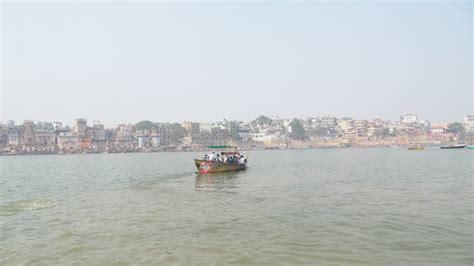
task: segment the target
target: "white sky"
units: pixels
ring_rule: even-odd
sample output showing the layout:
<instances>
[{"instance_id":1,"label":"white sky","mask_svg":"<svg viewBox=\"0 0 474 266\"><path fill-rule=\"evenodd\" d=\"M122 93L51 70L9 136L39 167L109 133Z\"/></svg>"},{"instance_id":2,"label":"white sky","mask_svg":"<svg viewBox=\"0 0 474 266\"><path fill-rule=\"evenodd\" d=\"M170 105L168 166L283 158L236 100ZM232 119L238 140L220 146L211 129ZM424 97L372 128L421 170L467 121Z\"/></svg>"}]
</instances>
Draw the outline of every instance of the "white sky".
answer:
<instances>
[{"instance_id":1,"label":"white sky","mask_svg":"<svg viewBox=\"0 0 474 266\"><path fill-rule=\"evenodd\" d=\"M473 113L473 8L471 2L457 3L358 3L346 4L312 3L244 4L128 3L2 3L1 66L2 70L1 119L53 121L71 122L78 117L102 121L109 125L115 122L135 122L146 119L154 121L215 121L224 118L248 121L262 114L281 117L344 116L368 119L378 117L394 120L404 113L417 113L420 118L434 121L461 121L464 114Z\"/></svg>"}]
</instances>

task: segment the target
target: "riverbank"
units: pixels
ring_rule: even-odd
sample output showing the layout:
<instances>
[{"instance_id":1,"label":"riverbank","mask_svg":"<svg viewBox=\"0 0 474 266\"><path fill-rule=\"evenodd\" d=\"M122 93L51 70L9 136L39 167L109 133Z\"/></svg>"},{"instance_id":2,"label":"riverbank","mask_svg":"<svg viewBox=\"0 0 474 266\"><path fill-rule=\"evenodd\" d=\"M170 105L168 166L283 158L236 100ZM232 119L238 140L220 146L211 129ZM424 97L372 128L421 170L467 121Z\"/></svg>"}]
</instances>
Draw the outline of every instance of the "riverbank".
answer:
<instances>
[{"instance_id":1,"label":"riverbank","mask_svg":"<svg viewBox=\"0 0 474 266\"><path fill-rule=\"evenodd\" d=\"M210 152L215 150L201 148L203 149L182 149L163 147L164 148L152 149L141 149L137 148L121 149L115 149L111 150L103 149L73 150L68 151L58 150L0 150L0 156L34 155L61 155L84 154L114 154L137 153L153 153L174 152L172 153L181 152ZM284 147L243 147L238 149L241 151L276 150L296 150L319 149L348 149L355 148L359 149L374 148L400 148L405 149L409 146L402 144L366 145L346 145L324 145ZM434 148L438 148L445 144L435 143L437 144L425 145L426 149Z\"/></svg>"}]
</instances>

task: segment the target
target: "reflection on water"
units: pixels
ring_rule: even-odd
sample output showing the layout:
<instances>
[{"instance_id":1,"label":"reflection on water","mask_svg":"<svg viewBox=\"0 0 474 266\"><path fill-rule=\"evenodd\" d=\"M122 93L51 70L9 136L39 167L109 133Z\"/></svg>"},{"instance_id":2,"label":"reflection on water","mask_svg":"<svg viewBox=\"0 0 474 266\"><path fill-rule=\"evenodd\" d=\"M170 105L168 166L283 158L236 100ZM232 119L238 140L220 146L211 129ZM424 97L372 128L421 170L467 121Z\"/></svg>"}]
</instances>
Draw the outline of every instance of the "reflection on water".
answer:
<instances>
[{"instance_id":1,"label":"reflection on water","mask_svg":"<svg viewBox=\"0 0 474 266\"><path fill-rule=\"evenodd\" d=\"M202 190L212 190L221 192L222 191L229 191L229 189L235 188L235 182L232 181L237 178L241 172L225 172L221 173L215 173L201 174L197 174L195 178L195 187L197 191Z\"/></svg>"},{"instance_id":2,"label":"reflection on water","mask_svg":"<svg viewBox=\"0 0 474 266\"><path fill-rule=\"evenodd\" d=\"M250 166L246 171L197 175L193 159L201 154L189 153L109 154L0 157L0 265L67 265L71 264L110 265L120 264L159 265L222 265L226 264L259 265L371 264L376 265L474 265L474 238L473 152L468 150L451 151L435 150L414 153L404 149L335 149L330 150L252 151Z\"/></svg>"}]
</instances>

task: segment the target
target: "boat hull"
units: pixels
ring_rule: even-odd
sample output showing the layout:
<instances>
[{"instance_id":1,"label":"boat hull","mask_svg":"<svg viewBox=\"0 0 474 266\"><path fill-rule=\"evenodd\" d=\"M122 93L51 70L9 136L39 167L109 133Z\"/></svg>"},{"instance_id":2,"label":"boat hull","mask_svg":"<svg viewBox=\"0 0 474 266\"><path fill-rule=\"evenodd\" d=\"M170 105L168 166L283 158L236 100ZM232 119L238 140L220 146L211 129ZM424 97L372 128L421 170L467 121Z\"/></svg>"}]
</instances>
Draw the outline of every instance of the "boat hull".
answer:
<instances>
[{"instance_id":1,"label":"boat hull","mask_svg":"<svg viewBox=\"0 0 474 266\"><path fill-rule=\"evenodd\" d=\"M409 147L408 150L422 150L425 148L423 147Z\"/></svg>"},{"instance_id":2,"label":"boat hull","mask_svg":"<svg viewBox=\"0 0 474 266\"><path fill-rule=\"evenodd\" d=\"M466 147L466 145L453 145L451 146L445 146L439 147L442 149L462 149Z\"/></svg>"},{"instance_id":3,"label":"boat hull","mask_svg":"<svg viewBox=\"0 0 474 266\"><path fill-rule=\"evenodd\" d=\"M200 174L211 173L229 172L245 170L246 168L246 164L229 164L221 162L207 161L196 159L195 160L195 164Z\"/></svg>"},{"instance_id":4,"label":"boat hull","mask_svg":"<svg viewBox=\"0 0 474 266\"><path fill-rule=\"evenodd\" d=\"M199 170L199 168L201 164L201 163L205 162L205 160L199 159L194 159L195 163L197 169Z\"/></svg>"},{"instance_id":5,"label":"boat hull","mask_svg":"<svg viewBox=\"0 0 474 266\"><path fill-rule=\"evenodd\" d=\"M422 150L424 149L424 145L418 144L410 146L409 145L408 150Z\"/></svg>"}]
</instances>

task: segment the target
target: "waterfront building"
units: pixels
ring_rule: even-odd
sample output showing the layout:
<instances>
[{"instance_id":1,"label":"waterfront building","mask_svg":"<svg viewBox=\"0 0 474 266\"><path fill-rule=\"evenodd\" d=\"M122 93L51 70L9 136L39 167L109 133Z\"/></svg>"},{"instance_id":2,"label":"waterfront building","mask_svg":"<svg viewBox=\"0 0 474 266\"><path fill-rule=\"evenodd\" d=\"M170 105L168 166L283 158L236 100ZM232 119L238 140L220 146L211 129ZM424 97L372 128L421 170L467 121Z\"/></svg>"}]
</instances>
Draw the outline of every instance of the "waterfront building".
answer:
<instances>
[{"instance_id":1,"label":"waterfront building","mask_svg":"<svg viewBox=\"0 0 474 266\"><path fill-rule=\"evenodd\" d=\"M367 138L368 136L368 121L366 120L354 120L354 127L356 134L356 138Z\"/></svg>"},{"instance_id":2,"label":"waterfront building","mask_svg":"<svg viewBox=\"0 0 474 266\"><path fill-rule=\"evenodd\" d=\"M56 141L55 138L55 131L53 123L49 122L39 122L34 125L34 143L37 145L50 147L54 147Z\"/></svg>"},{"instance_id":3,"label":"waterfront building","mask_svg":"<svg viewBox=\"0 0 474 266\"><path fill-rule=\"evenodd\" d=\"M27 120L26 119L21 127L21 131L20 144L25 145L33 145L35 144L34 131L34 125L33 121Z\"/></svg>"},{"instance_id":4,"label":"waterfront building","mask_svg":"<svg viewBox=\"0 0 474 266\"><path fill-rule=\"evenodd\" d=\"M346 139L352 140L350 139L355 139L356 135L356 133L353 119L348 117L344 117L340 119L339 119L337 123L338 125L337 129L338 135Z\"/></svg>"},{"instance_id":5,"label":"waterfront building","mask_svg":"<svg viewBox=\"0 0 474 266\"><path fill-rule=\"evenodd\" d=\"M86 133L86 137L90 139L92 143L96 143L105 142L107 138L106 133L106 131L104 125L97 121L95 121L92 127L87 127Z\"/></svg>"},{"instance_id":6,"label":"waterfront building","mask_svg":"<svg viewBox=\"0 0 474 266\"><path fill-rule=\"evenodd\" d=\"M414 114L408 114L400 117L400 120L397 124L396 128L399 134L407 136L416 137L422 136L429 132L430 124L430 122L426 120L418 120L418 116Z\"/></svg>"},{"instance_id":7,"label":"waterfront building","mask_svg":"<svg viewBox=\"0 0 474 266\"><path fill-rule=\"evenodd\" d=\"M2 145L7 144L8 140L8 129L7 125L3 124L0 123L0 145Z\"/></svg>"},{"instance_id":8,"label":"waterfront building","mask_svg":"<svg viewBox=\"0 0 474 266\"><path fill-rule=\"evenodd\" d=\"M371 138L382 138L384 135L384 130L382 124L374 122L368 122L367 127L367 136Z\"/></svg>"},{"instance_id":9,"label":"waterfront building","mask_svg":"<svg viewBox=\"0 0 474 266\"><path fill-rule=\"evenodd\" d=\"M183 129L185 130L187 135L193 137L191 136L196 135L200 133L200 128L199 123L195 123L187 121L185 121L182 125Z\"/></svg>"},{"instance_id":10,"label":"waterfront building","mask_svg":"<svg viewBox=\"0 0 474 266\"><path fill-rule=\"evenodd\" d=\"M250 129L238 129L238 134L241 140L242 139L243 141L247 141L251 139L252 137L252 135Z\"/></svg>"},{"instance_id":11,"label":"waterfront building","mask_svg":"<svg viewBox=\"0 0 474 266\"><path fill-rule=\"evenodd\" d=\"M18 130L15 128L11 128L8 130L7 141L7 145L14 146L15 146L19 145L20 141L20 138Z\"/></svg>"},{"instance_id":12,"label":"waterfront building","mask_svg":"<svg viewBox=\"0 0 474 266\"><path fill-rule=\"evenodd\" d=\"M143 147L148 146L149 142L149 137L144 135L140 136L137 137L138 144L138 148L145 148Z\"/></svg>"},{"instance_id":13,"label":"waterfront building","mask_svg":"<svg viewBox=\"0 0 474 266\"><path fill-rule=\"evenodd\" d=\"M474 133L474 115L466 115L464 116L464 120L463 122L464 128L466 132Z\"/></svg>"},{"instance_id":14,"label":"waterfront building","mask_svg":"<svg viewBox=\"0 0 474 266\"><path fill-rule=\"evenodd\" d=\"M200 123L198 124L199 128L199 132L202 133L211 133L214 127L215 128L216 128L213 123Z\"/></svg>"},{"instance_id":15,"label":"waterfront building","mask_svg":"<svg viewBox=\"0 0 474 266\"><path fill-rule=\"evenodd\" d=\"M415 114L405 114L407 115L402 115L400 118L400 122L404 124L415 123L417 122L418 118L419 117Z\"/></svg>"},{"instance_id":16,"label":"waterfront building","mask_svg":"<svg viewBox=\"0 0 474 266\"><path fill-rule=\"evenodd\" d=\"M315 129L319 127L320 127L320 119L318 118L309 118L307 119L305 124L306 124L308 129Z\"/></svg>"},{"instance_id":17,"label":"waterfront building","mask_svg":"<svg viewBox=\"0 0 474 266\"><path fill-rule=\"evenodd\" d=\"M322 117L320 123L322 127L327 128L335 128L337 125L337 118L335 117Z\"/></svg>"},{"instance_id":18,"label":"waterfront building","mask_svg":"<svg viewBox=\"0 0 474 266\"><path fill-rule=\"evenodd\" d=\"M430 130L432 134L438 135L445 134L446 134L447 130L447 126L445 125L436 125L432 126Z\"/></svg>"},{"instance_id":19,"label":"waterfront building","mask_svg":"<svg viewBox=\"0 0 474 266\"><path fill-rule=\"evenodd\" d=\"M74 131L80 139L86 137L87 125L87 120L82 118L78 118L77 120L76 118L76 124L74 130Z\"/></svg>"},{"instance_id":20,"label":"waterfront building","mask_svg":"<svg viewBox=\"0 0 474 266\"><path fill-rule=\"evenodd\" d=\"M78 150L80 146L79 145L79 138L77 134L73 132L61 132L59 136L57 136L57 144L59 149L62 150L69 151L74 150Z\"/></svg>"},{"instance_id":21,"label":"waterfront building","mask_svg":"<svg viewBox=\"0 0 474 266\"><path fill-rule=\"evenodd\" d=\"M131 142L132 138L133 127L130 125L125 124L121 124L117 126L115 132L115 141L118 142L124 143L127 142Z\"/></svg>"},{"instance_id":22,"label":"waterfront building","mask_svg":"<svg viewBox=\"0 0 474 266\"><path fill-rule=\"evenodd\" d=\"M265 136L263 132L259 132L257 133L251 133L251 140L257 142L262 142L264 140L264 136Z\"/></svg>"},{"instance_id":23,"label":"waterfront building","mask_svg":"<svg viewBox=\"0 0 474 266\"><path fill-rule=\"evenodd\" d=\"M156 148L160 146L161 141L161 137L157 135L153 135L152 137L151 135L151 143L152 147Z\"/></svg>"},{"instance_id":24,"label":"waterfront building","mask_svg":"<svg viewBox=\"0 0 474 266\"><path fill-rule=\"evenodd\" d=\"M86 150L91 148L91 139L87 138L79 138L79 145L81 150Z\"/></svg>"}]
</instances>

